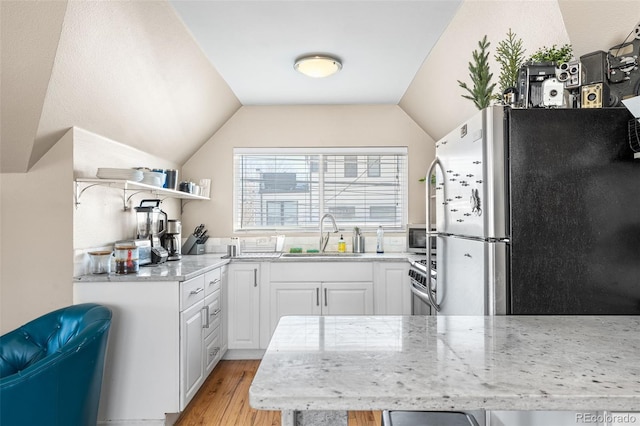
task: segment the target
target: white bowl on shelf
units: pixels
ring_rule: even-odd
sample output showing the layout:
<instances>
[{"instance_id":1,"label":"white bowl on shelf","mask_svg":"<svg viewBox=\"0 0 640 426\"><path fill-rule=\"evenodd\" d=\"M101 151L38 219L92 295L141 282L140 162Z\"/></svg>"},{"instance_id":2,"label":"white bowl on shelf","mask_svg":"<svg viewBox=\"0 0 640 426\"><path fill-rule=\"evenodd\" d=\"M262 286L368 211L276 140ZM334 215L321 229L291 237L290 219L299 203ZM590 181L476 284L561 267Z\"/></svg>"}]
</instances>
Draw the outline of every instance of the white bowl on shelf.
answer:
<instances>
[{"instance_id":1,"label":"white bowl on shelf","mask_svg":"<svg viewBox=\"0 0 640 426\"><path fill-rule=\"evenodd\" d=\"M162 187L167 176L163 173L147 171L143 171L143 177L141 182L149 185L158 186Z\"/></svg>"}]
</instances>

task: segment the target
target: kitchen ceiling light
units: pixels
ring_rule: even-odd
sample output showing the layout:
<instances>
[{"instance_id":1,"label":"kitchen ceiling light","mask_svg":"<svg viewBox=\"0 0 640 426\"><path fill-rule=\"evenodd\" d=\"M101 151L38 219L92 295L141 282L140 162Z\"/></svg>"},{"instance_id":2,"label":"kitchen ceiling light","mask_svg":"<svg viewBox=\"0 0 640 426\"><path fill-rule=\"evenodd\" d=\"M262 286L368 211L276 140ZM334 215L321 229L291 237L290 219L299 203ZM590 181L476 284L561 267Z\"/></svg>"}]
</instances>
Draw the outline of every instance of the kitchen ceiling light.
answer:
<instances>
[{"instance_id":1,"label":"kitchen ceiling light","mask_svg":"<svg viewBox=\"0 0 640 426\"><path fill-rule=\"evenodd\" d=\"M327 77L339 71L342 67L342 63L336 58L328 56L314 55L310 56L304 56L297 59L294 65L295 69L305 75L315 78L320 78Z\"/></svg>"}]
</instances>

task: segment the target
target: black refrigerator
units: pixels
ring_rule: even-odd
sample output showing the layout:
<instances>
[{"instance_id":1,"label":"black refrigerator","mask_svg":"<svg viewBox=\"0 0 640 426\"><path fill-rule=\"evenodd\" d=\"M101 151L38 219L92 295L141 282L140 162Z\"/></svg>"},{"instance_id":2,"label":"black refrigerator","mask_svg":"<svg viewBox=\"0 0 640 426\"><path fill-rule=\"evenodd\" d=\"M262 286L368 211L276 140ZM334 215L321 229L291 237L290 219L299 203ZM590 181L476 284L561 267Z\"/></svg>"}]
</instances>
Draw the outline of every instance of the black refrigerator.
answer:
<instances>
[{"instance_id":1,"label":"black refrigerator","mask_svg":"<svg viewBox=\"0 0 640 426\"><path fill-rule=\"evenodd\" d=\"M629 121L634 117L624 108L584 109L517 109L495 106L483 110L436 143L436 158L430 170L437 175L434 196L428 196L428 203L435 202L437 246L437 278L434 292L440 315L530 315L564 315L640 314L640 160L634 160L628 139Z\"/></svg>"}]
</instances>

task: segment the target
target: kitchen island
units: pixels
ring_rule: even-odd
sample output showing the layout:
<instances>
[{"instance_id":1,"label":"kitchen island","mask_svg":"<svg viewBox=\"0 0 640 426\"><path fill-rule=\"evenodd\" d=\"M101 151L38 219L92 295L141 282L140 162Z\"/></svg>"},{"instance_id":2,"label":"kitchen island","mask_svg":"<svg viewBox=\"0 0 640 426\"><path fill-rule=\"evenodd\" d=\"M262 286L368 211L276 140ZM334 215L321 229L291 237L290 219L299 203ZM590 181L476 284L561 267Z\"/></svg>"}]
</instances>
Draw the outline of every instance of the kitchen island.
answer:
<instances>
[{"instance_id":1,"label":"kitchen island","mask_svg":"<svg viewBox=\"0 0 640 426\"><path fill-rule=\"evenodd\" d=\"M256 409L282 410L282 425L331 423L346 425L347 410L565 410L594 410L639 411L640 404L640 317L620 316L595 317L591 316L433 316L301 317L293 316L281 318L250 389L250 405Z\"/></svg>"}]
</instances>

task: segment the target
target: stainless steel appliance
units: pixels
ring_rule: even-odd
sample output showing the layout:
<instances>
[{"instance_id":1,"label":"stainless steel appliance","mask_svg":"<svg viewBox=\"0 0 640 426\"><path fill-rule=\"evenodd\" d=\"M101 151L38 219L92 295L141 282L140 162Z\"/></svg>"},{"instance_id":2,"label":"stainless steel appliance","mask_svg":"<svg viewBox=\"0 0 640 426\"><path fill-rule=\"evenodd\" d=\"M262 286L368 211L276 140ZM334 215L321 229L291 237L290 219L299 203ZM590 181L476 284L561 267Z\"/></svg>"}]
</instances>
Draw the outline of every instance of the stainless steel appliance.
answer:
<instances>
[{"instance_id":1,"label":"stainless steel appliance","mask_svg":"<svg viewBox=\"0 0 640 426\"><path fill-rule=\"evenodd\" d=\"M171 261L175 260L179 260L182 258L181 251L181 222L178 220L172 219L167 221L167 231L163 238L163 247L167 250L168 254L167 260Z\"/></svg>"},{"instance_id":2,"label":"stainless steel appliance","mask_svg":"<svg viewBox=\"0 0 640 426\"><path fill-rule=\"evenodd\" d=\"M640 207L640 164L633 162L633 155L627 143L627 123L632 117L625 108L580 109L513 109L495 106L483 110L436 143L436 157L427 174L435 173L436 232L429 234L437 239L437 278L429 299L438 314L453 315L533 314L540 315L582 314L587 315L616 314L640 314L640 274L638 226ZM431 185L427 185L427 212L431 211Z\"/></svg>"},{"instance_id":3,"label":"stainless steel appliance","mask_svg":"<svg viewBox=\"0 0 640 426\"><path fill-rule=\"evenodd\" d=\"M161 200L157 199L148 199L140 201L140 207L135 207L137 219L137 239L149 239L151 242L151 263L162 263L168 259L168 251L161 245L161 240L167 229L167 214L159 208Z\"/></svg>"},{"instance_id":4,"label":"stainless steel appliance","mask_svg":"<svg viewBox=\"0 0 640 426\"><path fill-rule=\"evenodd\" d=\"M437 276L435 260L432 258L429 262L425 257L424 259L410 260L411 265L409 269L409 273L412 296L411 311L411 315L432 315L432 306L436 301L428 299L435 288L435 281ZM427 264L431 261L431 265Z\"/></svg>"},{"instance_id":5,"label":"stainless steel appliance","mask_svg":"<svg viewBox=\"0 0 640 426\"><path fill-rule=\"evenodd\" d=\"M436 246L436 242L434 238L429 239L427 236L427 224L409 224L407 231L407 252L411 253L426 254L428 250L426 249L430 246L429 251L430 255L435 255ZM435 225L432 225L430 230L435 231Z\"/></svg>"}]
</instances>

